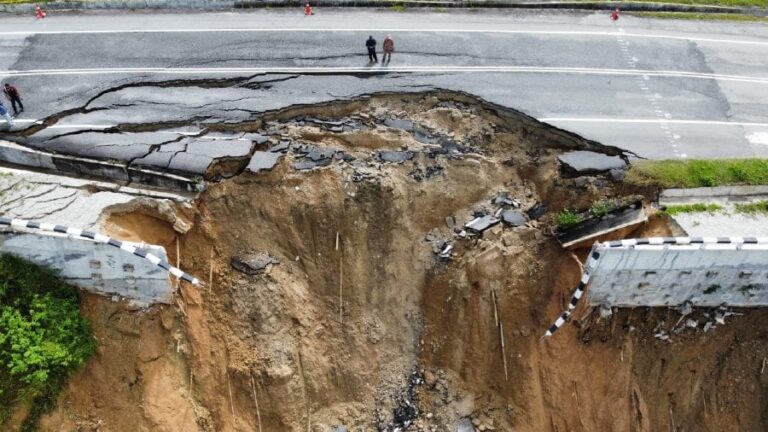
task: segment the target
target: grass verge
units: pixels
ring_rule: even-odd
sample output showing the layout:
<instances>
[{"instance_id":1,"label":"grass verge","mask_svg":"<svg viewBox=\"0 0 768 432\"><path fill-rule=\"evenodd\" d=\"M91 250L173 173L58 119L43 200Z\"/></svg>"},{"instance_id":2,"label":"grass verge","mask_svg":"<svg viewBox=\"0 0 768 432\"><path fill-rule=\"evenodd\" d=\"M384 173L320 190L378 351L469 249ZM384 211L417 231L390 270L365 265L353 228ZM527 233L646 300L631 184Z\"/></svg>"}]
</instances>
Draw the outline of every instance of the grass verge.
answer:
<instances>
[{"instance_id":1,"label":"grass verge","mask_svg":"<svg viewBox=\"0 0 768 432\"><path fill-rule=\"evenodd\" d=\"M641 17L659 19L671 19L694 20L722 21L743 22L768 22L768 18L742 14L716 13L704 13L682 12L633 12L631 15Z\"/></svg>"},{"instance_id":2,"label":"grass verge","mask_svg":"<svg viewBox=\"0 0 768 432\"><path fill-rule=\"evenodd\" d=\"M752 215L760 213L764 214L768 214L768 200L764 200L755 202L740 204L736 204L735 208L737 212L749 214L753 214Z\"/></svg>"},{"instance_id":3,"label":"grass verge","mask_svg":"<svg viewBox=\"0 0 768 432\"><path fill-rule=\"evenodd\" d=\"M639 161L631 165L624 182L641 186L648 186L655 185L667 188L682 188L709 187L729 185L768 185L768 159L722 159L718 160L689 160L685 161L675 160L647 161Z\"/></svg>"},{"instance_id":4,"label":"grass verge","mask_svg":"<svg viewBox=\"0 0 768 432\"><path fill-rule=\"evenodd\" d=\"M704 213L702 212L713 213L719 211L724 210L724 207L718 204L711 203L709 204L701 203L692 204L672 205L666 207L665 213L673 216L678 214L687 213Z\"/></svg>"}]
</instances>

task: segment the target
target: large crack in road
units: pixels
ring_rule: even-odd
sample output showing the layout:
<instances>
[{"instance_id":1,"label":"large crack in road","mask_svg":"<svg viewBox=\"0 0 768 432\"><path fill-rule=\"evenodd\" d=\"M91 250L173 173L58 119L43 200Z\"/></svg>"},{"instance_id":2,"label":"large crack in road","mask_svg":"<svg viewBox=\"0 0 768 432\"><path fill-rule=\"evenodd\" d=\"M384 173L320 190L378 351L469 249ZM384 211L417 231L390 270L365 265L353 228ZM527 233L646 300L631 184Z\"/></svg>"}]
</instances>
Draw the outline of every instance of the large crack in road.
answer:
<instances>
[{"instance_id":1,"label":"large crack in road","mask_svg":"<svg viewBox=\"0 0 768 432\"><path fill-rule=\"evenodd\" d=\"M122 166L130 182L147 181L146 175L134 176L132 169L154 170L188 178L220 179L241 173L254 155L256 146L268 140L274 144L283 138L264 129L266 123L302 112L304 116L332 119L371 99L400 97L417 101L430 95L472 105L530 126L525 133L551 138L552 134L583 145L610 149L610 154L626 156L627 152L615 147L606 147L540 122L520 112L484 101L466 93L444 90L424 90L425 86L415 85L410 87L414 92L378 93L316 104L296 105L281 109L261 112L247 108L254 96L241 93L250 90L263 90L274 84L296 79L301 75L257 75L211 79L180 79L123 83L100 91L78 107L66 109L20 131L3 133L2 138L50 154L61 153ZM73 125L74 130L61 132L53 125L64 127L72 122L94 115L103 116L130 114L130 109L146 109L149 105L165 111L176 111L174 120L160 119L152 121L123 122L99 128ZM180 107L174 105L173 97L179 94L192 95L196 89L213 90L217 92L199 97L199 102ZM325 128L343 140L344 131ZM373 128L380 127L384 118L368 126Z\"/></svg>"}]
</instances>

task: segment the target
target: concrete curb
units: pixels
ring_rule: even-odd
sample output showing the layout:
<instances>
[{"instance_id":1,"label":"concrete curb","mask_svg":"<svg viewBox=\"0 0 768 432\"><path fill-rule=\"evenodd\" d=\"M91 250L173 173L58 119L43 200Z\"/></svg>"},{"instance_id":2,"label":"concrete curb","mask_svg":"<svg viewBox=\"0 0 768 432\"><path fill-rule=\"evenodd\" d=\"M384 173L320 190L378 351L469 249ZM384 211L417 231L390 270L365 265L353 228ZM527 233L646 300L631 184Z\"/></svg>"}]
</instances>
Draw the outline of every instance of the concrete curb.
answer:
<instances>
[{"instance_id":1,"label":"concrete curb","mask_svg":"<svg viewBox=\"0 0 768 432\"><path fill-rule=\"evenodd\" d=\"M709 187L682 189L667 189L663 191L659 197L659 205L665 205L704 203L715 202L724 204L730 202L746 202L757 199L768 199L768 186L722 186L718 187Z\"/></svg>"},{"instance_id":2,"label":"concrete curb","mask_svg":"<svg viewBox=\"0 0 768 432\"><path fill-rule=\"evenodd\" d=\"M133 183L184 192L193 193L201 191L205 186L202 182L192 179L172 174L149 170L130 167L117 163L44 152L26 147L7 141L0 141L0 162L9 165L56 174L62 174L101 180L108 179L118 184L127 185Z\"/></svg>"},{"instance_id":3,"label":"concrete curb","mask_svg":"<svg viewBox=\"0 0 768 432\"><path fill-rule=\"evenodd\" d=\"M618 7L625 11L691 12L702 13L736 13L765 16L768 11L760 8L752 8L641 2L629 1L551 1L469 0L445 1L417 0L311 0L312 6L318 8L329 7L386 8L394 6L409 8L459 8L532 9L606 10L611 10ZM266 8L302 8L307 0L95 0L71 1L58 1L42 2L44 10L53 11L115 10L220 10ZM35 3L0 5L0 13L13 13L18 14L33 13Z\"/></svg>"}]
</instances>

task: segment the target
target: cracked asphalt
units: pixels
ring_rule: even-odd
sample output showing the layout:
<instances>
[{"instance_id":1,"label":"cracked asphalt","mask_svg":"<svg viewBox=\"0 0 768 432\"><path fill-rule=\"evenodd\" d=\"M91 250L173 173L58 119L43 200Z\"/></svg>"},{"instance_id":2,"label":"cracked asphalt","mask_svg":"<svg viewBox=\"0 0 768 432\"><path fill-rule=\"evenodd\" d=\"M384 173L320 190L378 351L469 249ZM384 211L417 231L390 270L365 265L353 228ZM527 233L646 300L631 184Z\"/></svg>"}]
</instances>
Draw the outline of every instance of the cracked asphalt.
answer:
<instances>
[{"instance_id":1,"label":"cracked asphalt","mask_svg":"<svg viewBox=\"0 0 768 432\"><path fill-rule=\"evenodd\" d=\"M439 88L468 92L589 138L651 158L703 158L768 156L768 29L765 25L642 19L624 16L615 24L605 13L510 11L391 12L378 10L324 9L311 18L292 10L176 14L148 13L54 15L37 22L25 17L4 17L0 35L0 73L22 91L26 109L12 131L3 131L2 138L47 151L123 162L182 173L200 174L217 158L248 155L250 146L242 133L210 137L206 126L249 121L260 113L296 104L316 103L378 92L417 91ZM370 33L381 43L388 32L395 38L396 50L390 65L369 65L363 44Z\"/></svg>"}]
</instances>

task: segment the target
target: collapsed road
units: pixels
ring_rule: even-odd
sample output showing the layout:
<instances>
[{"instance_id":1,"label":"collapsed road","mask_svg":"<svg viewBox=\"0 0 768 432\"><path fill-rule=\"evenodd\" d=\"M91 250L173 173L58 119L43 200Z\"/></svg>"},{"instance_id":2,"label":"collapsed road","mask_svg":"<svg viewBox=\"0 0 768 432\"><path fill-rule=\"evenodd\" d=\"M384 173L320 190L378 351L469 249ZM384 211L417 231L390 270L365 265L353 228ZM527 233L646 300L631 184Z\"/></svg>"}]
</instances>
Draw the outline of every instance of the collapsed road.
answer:
<instances>
[{"instance_id":1,"label":"collapsed road","mask_svg":"<svg viewBox=\"0 0 768 432\"><path fill-rule=\"evenodd\" d=\"M97 222L106 235L164 246L170 260L193 274L208 276L205 287L181 283L170 306L144 307L87 294L82 312L91 320L100 347L95 359L73 377L57 408L40 423L119 430L298 430L459 431L496 430L660 430L674 424L721 430L735 424L739 429L759 430L765 426L761 414L768 389L761 367L768 355L763 310L634 308L605 311L578 306L555 337L540 341L541 334L562 309L583 272L580 263L589 249L564 250L555 235L556 213L564 208L583 209L603 200L648 204L621 176L631 155L462 92L383 93L339 102L294 106L266 113L249 123L221 126L216 136L235 135L248 145L246 156L209 164L206 187L185 203L143 193L132 201L124 195L112 198L121 204L105 206ZM652 216L622 235L637 237L670 236L664 217ZM46 188L31 199L59 203L46 213L69 212L67 201ZM6 206L15 213L37 208L18 199Z\"/></svg>"},{"instance_id":2,"label":"collapsed road","mask_svg":"<svg viewBox=\"0 0 768 432\"><path fill-rule=\"evenodd\" d=\"M46 21L33 31L13 17L1 33L4 75L24 90L29 111L4 137L0 152L7 162L85 178L71 181L13 171L0 198L5 217L86 219L85 226L119 239L163 246L169 261L202 278L206 285L178 284L169 303L146 308L126 300L85 293L82 311L91 321L100 346L95 357L73 377L55 409L41 418L40 429L310 431L638 430L764 430L767 393L765 311L700 308L575 308L554 339L538 340L579 282L588 245L560 246L556 214L563 209L588 210L593 203L632 198L631 221L618 237L670 237L667 221L649 210L650 193L621 182L633 157L670 157L764 155L766 77L751 59L767 47L764 28L661 23L623 18L618 27L599 15L554 15L543 18L462 13L458 24L438 14L399 14L345 11L394 34L398 48L391 71L358 65L356 47L369 30L349 28L334 14L291 30L289 14L257 12L225 31L187 15L106 17L85 31L80 15ZM221 27L244 15L213 14Z\"/></svg>"}]
</instances>

